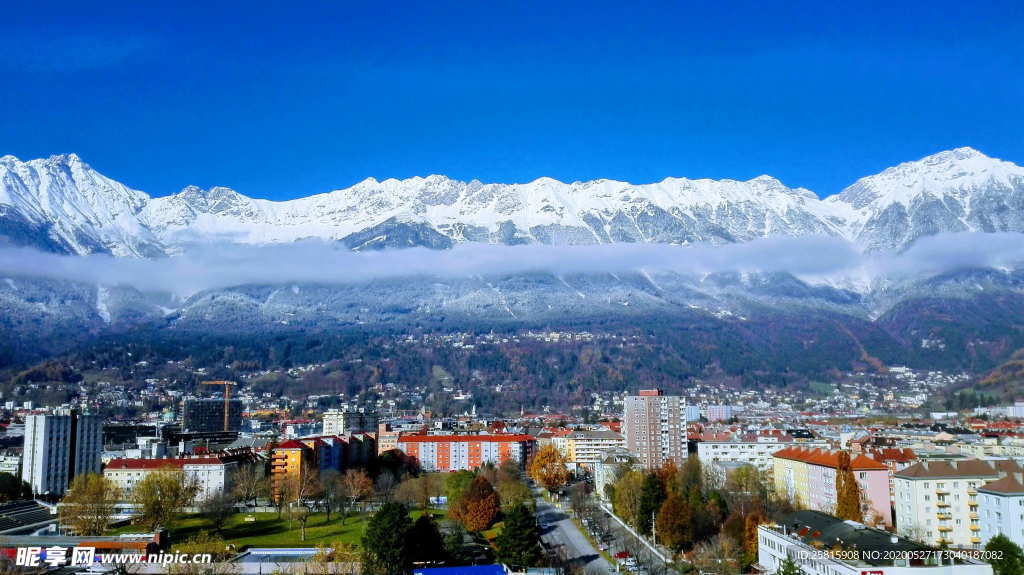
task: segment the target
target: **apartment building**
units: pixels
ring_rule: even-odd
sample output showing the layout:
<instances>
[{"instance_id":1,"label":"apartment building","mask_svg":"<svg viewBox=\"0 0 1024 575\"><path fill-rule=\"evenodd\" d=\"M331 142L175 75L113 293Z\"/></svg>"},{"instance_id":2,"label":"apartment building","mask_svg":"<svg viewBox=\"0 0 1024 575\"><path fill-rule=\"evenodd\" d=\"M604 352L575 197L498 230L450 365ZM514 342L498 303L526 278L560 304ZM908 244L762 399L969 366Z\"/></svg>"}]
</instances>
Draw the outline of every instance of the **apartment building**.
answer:
<instances>
[{"instance_id":1,"label":"apartment building","mask_svg":"<svg viewBox=\"0 0 1024 575\"><path fill-rule=\"evenodd\" d=\"M593 471L595 464L601 461L609 451L624 447L625 443L621 434L608 430L575 430L568 434L552 438L552 444L556 446L565 458L567 463L571 466Z\"/></svg>"},{"instance_id":2,"label":"apartment building","mask_svg":"<svg viewBox=\"0 0 1024 575\"><path fill-rule=\"evenodd\" d=\"M1023 470L1014 460L955 459L936 461L922 460L897 472L894 476L896 499L895 505L897 530L900 534L932 544L942 544L966 548L980 548L982 542L978 495L981 487Z\"/></svg>"},{"instance_id":3,"label":"apartment building","mask_svg":"<svg viewBox=\"0 0 1024 575\"><path fill-rule=\"evenodd\" d=\"M967 557L953 558L927 546L857 522L845 521L818 511L804 510L791 514L780 524L763 524L758 527L758 571L770 575L777 572L784 561L792 558L806 575L993 575L992 565Z\"/></svg>"},{"instance_id":4,"label":"apartment building","mask_svg":"<svg viewBox=\"0 0 1024 575\"><path fill-rule=\"evenodd\" d=\"M670 461L680 466L687 458L687 408L684 397L676 396L667 396L659 389L640 390L637 396L627 396L624 401L624 417L622 426L626 449L638 459L641 466L647 469L655 469Z\"/></svg>"},{"instance_id":5,"label":"apartment building","mask_svg":"<svg viewBox=\"0 0 1024 575\"><path fill-rule=\"evenodd\" d=\"M396 430L388 423L379 423L376 436L377 444L377 453L380 455L388 451L393 450L398 448L398 440L400 436L400 432Z\"/></svg>"},{"instance_id":6,"label":"apartment building","mask_svg":"<svg viewBox=\"0 0 1024 575\"><path fill-rule=\"evenodd\" d=\"M772 455L784 446L793 444L794 440L791 436L745 434L737 437L733 436L720 440L702 440L697 443L697 456L707 469L719 464L749 464L764 472L771 472L773 465ZM829 445L827 441L821 440L813 440L799 443L802 447L809 448L827 449Z\"/></svg>"},{"instance_id":7,"label":"apartment building","mask_svg":"<svg viewBox=\"0 0 1024 575\"><path fill-rule=\"evenodd\" d=\"M1019 546L1024 546L1024 480L1021 473L1012 473L979 487L977 496L980 540L979 545L984 546L995 536L1002 534Z\"/></svg>"},{"instance_id":8,"label":"apartment building","mask_svg":"<svg viewBox=\"0 0 1024 575\"><path fill-rule=\"evenodd\" d=\"M21 479L29 483L35 495L63 495L76 475L100 472L102 447L102 420L97 416L80 414L73 410L66 414L48 415L30 415L26 417L21 472Z\"/></svg>"},{"instance_id":9,"label":"apartment building","mask_svg":"<svg viewBox=\"0 0 1024 575\"><path fill-rule=\"evenodd\" d=\"M776 494L789 500L799 507L830 513L834 512L837 501L836 479L840 460L840 452L823 449L810 449L802 447L788 447L773 453L772 477ZM883 464L860 454L853 454L849 464L860 489L862 514L867 522L891 527L893 523L890 504L888 468Z\"/></svg>"},{"instance_id":10,"label":"apartment building","mask_svg":"<svg viewBox=\"0 0 1024 575\"><path fill-rule=\"evenodd\" d=\"M377 425L377 413L351 409L337 410L327 410L323 416L323 435L346 435L373 431Z\"/></svg>"},{"instance_id":11,"label":"apartment building","mask_svg":"<svg viewBox=\"0 0 1024 575\"><path fill-rule=\"evenodd\" d=\"M734 408L730 405L708 405L706 409L706 419L710 422L715 422L728 421L734 417Z\"/></svg>"},{"instance_id":12,"label":"apartment building","mask_svg":"<svg viewBox=\"0 0 1024 575\"><path fill-rule=\"evenodd\" d=\"M524 465L534 449L535 440L532 436L521 434L461 435L439 435L418 434L401 436L397 443L398 449L416 460L422 469L429 472L446 471L473 470L487 463L498 465L510 460L517 462L520 466Z\"/></svg>"},{"instance_id":13,"label":"apartment building","mask_svg":"<svg viewBox=\"0 0 1024 575\"><path fill-rule=\"evenodd\" d=\"M119 458L111 460L104 469L103 475L120 488L125 499L130 497L132 490L150 474L169 469L183 471L187 480L194 481L198 487L196 501L201 501L234 489L236 475L243 467L252 466L257 470L263 467L256 464L257 458L252 452L206 457L202 456L183 458L137 459Z\"/></svg>"},{"instance_id":14,"label":"apartment building","mask_svg":"<svg viewBox=\"0 0 1024 575\"><path fill-rule=\"evenodd\" d=\"M300 481L303 473L319 473L319 454L316 450L318 444L313 442L312 446L297 440L290 440L280 444L273 449L271 456L271 496L275 501L279 501L285 496L289 483Z\"/></svg>"},{"instance_id":15,"label":"apartment building","mask_svg":"<svg viewBox=\"0 0 1024 575\"><path fill-rule=\"evenodd\" d=\"M895 487L894 476L900 470L918 461L918 456L911 448L903 448L887 447L885 448L868 449L864 451L865 455L885 465L888 469L890 492L890 500L893 505L895 504Z\"/></svg>"},{"instance_id":16,"label":"apartment building","mask_svg":"<svg viewBox=\"0 0 1024 575\"><path fill-rule=\"evenodd\" d=\"M626 469L632 468L636 463L636 458L629 453L625 448L619 447L605 453L602 459L594 465L593 472L594 491L602 500L607 500L607 486L613 484L618 478L620 472Z\"/></svg>"}]
</instances>

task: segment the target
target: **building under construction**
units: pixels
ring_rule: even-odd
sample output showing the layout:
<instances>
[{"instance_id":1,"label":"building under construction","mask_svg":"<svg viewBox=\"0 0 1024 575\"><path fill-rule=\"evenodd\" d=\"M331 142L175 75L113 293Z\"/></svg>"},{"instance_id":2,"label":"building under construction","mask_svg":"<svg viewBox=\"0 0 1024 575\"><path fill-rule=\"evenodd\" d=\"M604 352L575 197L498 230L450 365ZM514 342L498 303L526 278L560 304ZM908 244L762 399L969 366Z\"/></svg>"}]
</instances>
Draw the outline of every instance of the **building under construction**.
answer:
<instances>
[{"instance_id":1,"label":"building under construction","mask_svg":"<svg viewBox=\"0 0 1024 575\"><path fill-rule=\"evenodd\" d=\"M230 399L226 401L220 398L206 399L190 398L183 401L182 410L182 429L186 432L208 432L241 431L243 404L240 399Z\"/></svg>"}]
</instances>

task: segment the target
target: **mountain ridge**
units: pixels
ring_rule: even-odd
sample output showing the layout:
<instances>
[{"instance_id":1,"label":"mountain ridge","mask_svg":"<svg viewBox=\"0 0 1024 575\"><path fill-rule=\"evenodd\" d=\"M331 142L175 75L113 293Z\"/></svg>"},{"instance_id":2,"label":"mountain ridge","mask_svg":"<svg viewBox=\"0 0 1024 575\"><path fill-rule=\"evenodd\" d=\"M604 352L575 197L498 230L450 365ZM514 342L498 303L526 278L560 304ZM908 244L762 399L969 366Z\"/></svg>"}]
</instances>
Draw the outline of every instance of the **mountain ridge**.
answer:
<instances>
[{"instance_id":1,"label":"mountain ridge","mask_svg":"<svg viewBox=\"0 0 1024 575\"><path fill-rule=\"evenodd\" d=\"M152 197L100 174L73 153L22 162L9 154L0 159L0 241L75 254L108 253L118 256L149 257L177 253L194 241L226 241L255 244L290 242L311 237L340 242L357 250L418 245L443 248L461 242L568 244L635 242L728 244L766 237L824 235L846 238L865 251L903 250L925 235L955 231L1024 231L1024 168L965 147L944 151L861 178L839 193L822 199L806 188L791 188L767 174L749 180L669 178L643 185L607 179L566 183L547 177L516 184L454 180L437 174L400 180L368 178L348 188L282 201L252 198L224 186L187 186L174 195ZM367 244L366 237L382 228L385 236Z\"/></svg>"}]
</instances>

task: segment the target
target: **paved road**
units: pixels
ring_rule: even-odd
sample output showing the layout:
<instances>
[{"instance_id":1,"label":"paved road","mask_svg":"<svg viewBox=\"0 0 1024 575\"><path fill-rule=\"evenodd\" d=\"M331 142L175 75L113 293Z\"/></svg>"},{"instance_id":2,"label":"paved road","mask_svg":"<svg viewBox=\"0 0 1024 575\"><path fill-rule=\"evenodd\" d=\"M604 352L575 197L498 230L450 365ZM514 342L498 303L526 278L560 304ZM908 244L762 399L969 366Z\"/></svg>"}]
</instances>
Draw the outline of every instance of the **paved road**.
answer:
<instances>
[{"instance_id":1,"label":"paved road","mask_svg":"<svg viewBox=\"0 0 1024 575\"><path fill-rule=\"evenodd\" d=\"M537 517L543 526L542 533L542 539L546 547L559 553L568 560L571 565L582 567L584 572L590 575L607 575L616 572L615 567L602 557L566 513L556 508L542 497L537 496Z\"/></svg>"}]
</instances>

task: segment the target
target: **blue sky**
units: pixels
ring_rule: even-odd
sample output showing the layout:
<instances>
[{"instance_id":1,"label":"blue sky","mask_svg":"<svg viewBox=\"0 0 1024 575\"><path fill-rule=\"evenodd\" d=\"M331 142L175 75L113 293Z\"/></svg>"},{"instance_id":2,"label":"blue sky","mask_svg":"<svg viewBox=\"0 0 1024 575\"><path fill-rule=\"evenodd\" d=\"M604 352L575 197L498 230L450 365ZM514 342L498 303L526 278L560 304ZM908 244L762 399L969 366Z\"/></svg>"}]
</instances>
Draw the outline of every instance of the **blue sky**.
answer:
<instances>
[{"instance_id":1,"label":"blue sky","mask_svg":"<svg viewBox=\"0 0 1024 575\"><path fill-rule=\"evenodd\" d=\"M765 173L825 195L893 164L964 144L1021 164L1024 156L1024 2L910 2L898 3L766 2L519 2L13 3L0 21L0 107L0 152L26 159L74 151L103 173L155 196L173 193L186 185L226 185L251 196L284 199L345 187L371 175L379 179L441 173L455 178L513 182L549 176L568 181L605 177L640 183L675 176L747 179Z\"/></svg>"}]
</instances>

